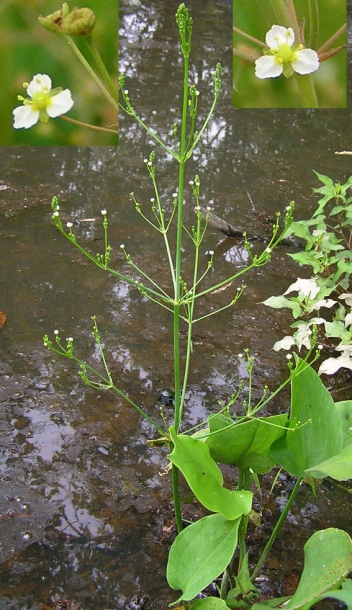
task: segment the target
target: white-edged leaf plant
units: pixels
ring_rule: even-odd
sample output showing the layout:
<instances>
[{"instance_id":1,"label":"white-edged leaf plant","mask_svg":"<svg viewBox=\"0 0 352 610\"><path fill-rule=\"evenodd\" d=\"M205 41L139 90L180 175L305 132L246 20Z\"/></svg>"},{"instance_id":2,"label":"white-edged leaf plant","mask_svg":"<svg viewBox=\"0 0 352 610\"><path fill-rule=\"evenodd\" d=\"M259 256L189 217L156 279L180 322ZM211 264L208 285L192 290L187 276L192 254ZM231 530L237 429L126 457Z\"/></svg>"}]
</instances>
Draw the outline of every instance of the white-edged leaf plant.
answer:
<instances>
[{"instance_id":1,"label":"white-edged leaf plant","mask_svg":"<svg viewBox=\"0 0 352 610\"><path fill-rule=\"evenodd\" d=\"M57 330L53 341L46 335L43 340L48 349L77 363L82 381L92 388L114 391L153 426L162 444L168 442L175 518L177 534L170 550L167 568L167 577L170 587L179 591L176 603L182 602L185 607L206 610L251 606L259 596L255 580L305 477L313 483L314 477L336 476L340 481L350 477L351 431L346 424L345 414L351 415L352 401L335 404L311 365L320 355L311 345L305 358L289 363L287 379L272 393L266 387L259 402L253 402L252 391L253 358L247 353L249 391L246 404L242 405L240 389L218 413L214 413L196 430L187 430L183 415L188 381L192 363L192 335L194 326L217 312L203 313L200 309L201 299L232 281L238 286L228 304L217 311L234 306L244 290L241 276L269 263L274 250L292 226L293 202L287 207L282 229L278 213L270 241L259 255L253 255L248 240L244 237L249 263L228 278L210 284L203 282L215 265L214 254L207 260L202 245L210 214L204 215L200 207L200 179L197 174L191 181L195 207L194 227L185 227L183 218L186 165L205 130L213 113L221 88L221 68L218 64L213 73L213 102L203 125L198 125L198 90L188 81L193 23L185 5L181 3L176 14L183 63L182 118L172 127L177 142L172 149L144 123L131 103L124 76L120 76L121 108L138 122L154 141L171 155L178 166L177 188L172 196L170 213L163 207L157 184L155 151L144 162L154 191L150 211L145 211L133 192L131 197L137 213L151 225L164 244L168 265L171 289L136 264L131 253L121 244L128 272L112 267L107 209L101 210L104 241L104 252L94 255L78 241L69 222L65 227L61 221L59 200L55 197L52 202L54 224L61 234L91 262L114 277L131 285L156 306L168 310L173 330L174 412L172 421L158 420L139 405L113 380L103 348L96 317L93 316L93 336L101 357L102 369L96 369L75 354L73 337L62 340ZM334 529L315 533L306 544L304 569L298 590L289 602L292 608L309 607L333 589L340 599L347 599L350 589L345 579L352 568L351 540L347 533ZM249 520L255 523L256 515L252 509L253 487L251 481L260 489L260 476L273 470L277 465L287 470L297 481L285 508L260 558L249 557L246 541ZM201 506L210 513L185 527L179 495L179 477L181 472ZM257 415L290 383L292 396L290 413L265 416ZM225 486L218 462L236 467L237 481L232 490ZM194 253L191 277L185 272L183 243L186 239L191 243ZM332 577L325 580L322 563L314 564L314 577L311 584L306 576L315 557L321 557L323 552ZM218 596L196 599L202 590L219 577ZM341 544L344 550L342 561L337 561L335 549ZM180 340L180 329L186 332L186 346L183 351ZM234 405L241 405L241 415L234 414ZM335 591L344 581L346 588ZM271 600L272 607L281 603Z\"/></svg>"},{"instance_id":2,"label":"white-edged leaf plant","mask_svg":"<svg viewBox=\"0 0 352 610\"><path fill-rule=\"evenodd\" d=\"M330 177L314 172L323 186L312 190L320 195L315 211L310 219L292 222L287 234L294 235L304 242L304 250L288 255L300 265L311 269L311 278L298 278L282 295L269 297L263 304L276 309L287 308L291 310L294 321L291 326L293 333L276 342L273 349L277 351L281 349L291 350L294 346L300 351L303 346L310 349L315 328L322 347L329 356L320 364L319 373L332 375L342 368L352 370L352 295L350 285L350 278L352 271L352 175L344 183L334 182Z\"/></svg>"}]
</instances>

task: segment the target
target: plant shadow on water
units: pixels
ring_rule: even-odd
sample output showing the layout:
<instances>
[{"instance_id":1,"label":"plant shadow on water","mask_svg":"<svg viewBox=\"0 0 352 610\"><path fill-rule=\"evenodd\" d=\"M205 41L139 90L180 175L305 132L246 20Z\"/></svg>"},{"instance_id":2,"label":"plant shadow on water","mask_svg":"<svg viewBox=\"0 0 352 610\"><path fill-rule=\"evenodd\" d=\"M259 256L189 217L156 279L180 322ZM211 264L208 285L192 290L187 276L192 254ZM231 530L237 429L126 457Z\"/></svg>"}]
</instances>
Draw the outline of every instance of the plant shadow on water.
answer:
<instances>
[{"instance_id":1,"label":"plant shadow on water","mask_svg":"<svg viewBox=\"0 0 352 610\"><path fill-rule=\"evenodd\" d=\"M0 330L1 364L1 527L0 610L54 608L54 602L71 599L71 609L124 608L139 594L139 607L164 608L171 599L164 573L168 550L174 535L170 482L164 471L167 452L145 444L154 431L114 394L93 391L81 384L70 362L56 359L42 347L41 336L58 327L62 336L75 336L75 347L96 362L90 316L96 313L113 374L121 387L153 416L160 411L156 400L163 389L173 385L171 337L168 313L155 315L143 297L129 286L122 285L91 266L65 243L51 224L50 198L59 194L62 217L75 223L75 231L93 252L101 249L101 208L108 208L114 264L125 265L118 245L125 242L138 263L145 259L154 275L163 275L163 259L154 237L135 212L128 193L133 189L147 202L152 194L143 169L143 159L152 149L150 141L129 118L121 120L119 148L1 149L0 231L2 300L0 307L8 316L7 324ZM206 80L218 60L223 64L223 91L214 117L190 164L190 178L195 166L201 169L202 190L216 214L257 234L266 236L266 221L295 198L297 215L304 217L314 207L312 167L342 180L349 174L348 158L334 156L333 151L352 148L345 127L351 111L236 112L232 108L230 3L214 0L205 4L194 1L187 3L195 19L194 52L191 69L203 97L204 108L209 107ZM269 268L247 278L247 290L235 309L211 318L197 329L194 339L196 358L188 389L185 422L194 425L216 409L217 401L232 394L248 373L239 355L247 346L256 357L254 393L260 397L265 383L275 390L285 373L285 359L269 351L277 338L288 328L291 320L256 304L286 285L296 271L284 248L278 249ZM120 63L127 75L135 106L161 131L170 127L170 117L181 105L175 84L180 76L174 16L178 3L154 0L149 3L121 3ZM349 495L323 483L314 499L308 486L303 486L262 574L263 595L288 595L295 589L302 566L302 546L312 532L331 525L351 532ZM262 499L270 517L249 534L253 555L264 546L283 503L291 480L282 477L270 496L271 476L267 475ZM203 245L215 251L216 273L225 279L234 265L242 266L246 253L240 241L224 239L210 230ZM158 154L161 184L167 197L174 191L172 161L163 153ZM186 519L197 517L199 509L185 484L181 489ZM337 399L343 399L343 387L350 385L350 375L341 375L334 383ZM217 307L228 300L226 290L213 295L207 307ZM185 211L185 223L193 223L192 203ZM233 480L235 474L226 466L224 479Z\"/></svg>"}]
</instances>

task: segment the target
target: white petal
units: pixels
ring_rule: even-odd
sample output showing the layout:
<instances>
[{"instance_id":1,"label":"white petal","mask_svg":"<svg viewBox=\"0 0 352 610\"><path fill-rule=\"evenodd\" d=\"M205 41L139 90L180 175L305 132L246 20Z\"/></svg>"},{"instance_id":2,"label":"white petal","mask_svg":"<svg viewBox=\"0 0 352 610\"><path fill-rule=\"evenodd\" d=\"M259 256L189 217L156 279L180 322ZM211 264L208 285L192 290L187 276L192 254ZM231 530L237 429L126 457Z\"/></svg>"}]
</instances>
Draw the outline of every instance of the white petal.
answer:
<instances>
[{"instance_id":1,"label":"white petal","mask_svg":"<svg viewBox=\"0 0 352 610\"><path fill-rule=\"evenodd\" d=\"M46 108L48 115L52 118L54 118L69 111L72 107L74 103L69 89L65 89L65 90L59 93L51 98L51 104Z\"/></svg>"},{"instance_id":2,"label":"white petal","mask_svg":"<svg viewBox=\"0 0 352 610\"><path fill-rule=\"evenodd\" d=\"M48 92L51 90L52 83L50 78L48 75L38 74L33 77L27 88L27 92L30 97L44 89Z\"/></svg>"},{"instance_id":3,"label":"white petal","mask_svg":"<svg viewBox=\"0 0 352 610\"><path fill-rule=\"evenodd\" d=\"M309 74L318 70L319 66L319 59L318 54L314 50L310 49L305 49L296 52L297 59L291 64L294 71L302 75Z\"/></svg>"},{"instance_id":4,"label":"white petal","mask_svg":"<svg viewBox=\"0 0 352 610\"><path fill-rule=\"evenodd\" d=\"M283 65L276 62L273 55L264 55L255 61L255 74L259 79L273 78L277 77L281 75L283 71Z\"/></svg>"},{"instance_id":5,"label":"white petal","mask_svg":"<svg viewBox=\"0 0 352 610\"><path fill-rule=\"evenodd\" d=\"M18 107L13 110L14 122L13 128L17 129L22 128L26 128L26 129L31 127L38 122L39 116L39 111L33 110L32 106L24 105L19 107Z\"/></svg>"},{"instance_id":6,"label":"white petal","mask_svg":"<svg viewBox=\"0 0 352 610\"><path fill-rule=\"evenodd\" d=\"M281 44L287 44L288 46L292 46L295 38L294 33L292 28L286 28L282 26L277 25L273 25L269 31L267 32L265 40L268 47L272 49L278 49Z\"/></svg>"}]
</instances>

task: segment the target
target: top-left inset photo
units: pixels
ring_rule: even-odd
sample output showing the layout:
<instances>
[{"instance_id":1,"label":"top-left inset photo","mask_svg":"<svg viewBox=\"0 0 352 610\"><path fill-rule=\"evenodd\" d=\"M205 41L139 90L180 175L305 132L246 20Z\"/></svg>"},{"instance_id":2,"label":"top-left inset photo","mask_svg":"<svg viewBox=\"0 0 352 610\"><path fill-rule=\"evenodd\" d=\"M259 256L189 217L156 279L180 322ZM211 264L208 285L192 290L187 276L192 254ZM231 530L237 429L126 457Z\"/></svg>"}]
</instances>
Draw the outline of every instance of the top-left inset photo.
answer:
<instances>
[{"instance_id":1,"label":"top-left inset photo","mask_svg":"<svg viewBox=\"0 0 352 610\"><path fill-rule=\"evenodd\" d=\"M0 75L2 86L2 111L0 115L0 146L22 145L33 146L58 145L75 146L118 145L118 16L119 0L74 0L62 3L55 0L0 0L0 52L3 60L0 64Z\"/></svg>"}]
</instances>

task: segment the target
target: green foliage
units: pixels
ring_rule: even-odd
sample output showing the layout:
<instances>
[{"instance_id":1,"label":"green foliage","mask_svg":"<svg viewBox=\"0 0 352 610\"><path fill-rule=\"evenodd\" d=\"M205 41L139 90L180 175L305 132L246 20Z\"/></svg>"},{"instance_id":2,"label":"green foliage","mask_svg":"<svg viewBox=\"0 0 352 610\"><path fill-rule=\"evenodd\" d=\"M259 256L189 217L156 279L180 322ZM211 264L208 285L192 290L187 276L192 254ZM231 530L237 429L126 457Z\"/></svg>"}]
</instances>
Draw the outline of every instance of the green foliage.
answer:
<instances>
[{"instance_id":1,"label":"green foliage","mask_svg":"<svg viewBox=\"0 0 352 610\"><path fill-rule=\"evenodd\" d=\"M214 460L225 464L233 464L242 469L251 469L258 474L266 474L277 464L270 454L270 448L273 442L284 434L284 428L287 421L287 415L285 414L263 418L257 418L247 421L241 421L237 422L231 418L222 414L218 414L209 418L209 429L212 434L207 438L206 443Z\"/></svg>"},{"instance_id":2,"label":"green foliage","mask_svg":"<svg viewBox=\"0 0 352 610\"><path fill-rule=\"evenodd\" d=\"M326 597L346 600L349 605L352 601L352 592L349 587L340 592L334 590L341 586L341 582L349 573L352 569L352 542L350 536L344 531L333 528L329 528L325 530L315 532L306 543L304 549L304 569L297 590L291 599L285 603L285 608L292 610L307 609ZM254 604L251 610L263 610L269 607L276 607L275 600L271 600L268 604ZM282 603L281 597L277 605Z\"/></svg>"},{"instance_id":3,"label":"green foliage","mask_svg":"<svg viewBox=\"0 0 352 610\"><path fill-rule=\"evenodd\" d=\"M167 579L170 586L174 589L181 589L183 593L174 603L184 600L191 600L203 589L222 573L230 562L237 544L238 532L240 519L229 521L220 514L214 514L203 518L190 525L179 534L170 549L167 568Z\"/></svg>"},{"instance_id":4,"label":"green foliage","mask_svg":"<svg viewBox=\"0 0 352 610\"><path fill-rule=\"evenodd\" d=\"M289 423L286 433L274 443L271 449L271 455L283 468L296 477L312 476L316 478L321 478L330 474L324 470L324 463L332 458L335 468L336 478L345 480L352 477L352 461L346 463L346 453L343 453L344 436L342 426L342 421L337 408L330 394L323 384L315 371L310 367L306 367L300 374L294 377L292 381L291 408ZM349 442L351 443L352 435L350 430ZM346 452L350 454L351 444Z\"/></svg>"},{"instance_id":5,"label":"green foliage","mask_svg":"<svg viewBox=\"0 0 352 610\"><path fill-rule=\"evenodd\" d=\"M170 427L170 434L174 447L173 451L169 456L170 461L177 466L184 476L191 489L198 499L208 510L222 514L227 519L232 520L250 512L253 494L249 491L232 491L223 487L223 480L222 473L209 453L209 449L206 444L201 441L186 435L177 435L173 427Z\"/></svg>"},{"instance_id":6,"label":"green foliage","mask_svg":"<svg viewBox=\"0 0 352 610\"><path fill-rule=\"evenodd\" d=\"M274 350L287 349L296 346L300 350L303 345L309 349L317 338L327 347L335 349L338 353L343 352L337 357L328 359L320 365L319 373L333 374L340 368L352 368L352 296L350 292L350 277L352 269L352 214L351 210L352 196L348 195L352 184L352 176L343 184L335 182L327 176L315 172L323 186L313 190L321 195L311 219L292 222L287 234L292 234L306 242L304 251L289 255L299 264L311 267L313 276L309 280L299 279L280 296L273 296L264 301L265 305L275 308L290 308L295 321L291 326L294 330L292 337L285 337L274 345ZM284 296L296 290L299 296ZM318 330L314 335L314 326Z\"/></svg>"},{"instance_id":7,"label":"green foliage","mask_svg":"<svg viewBox=\"0 0 352 610\"><path fill-rule=\"evenodd\" d=\"M222 610L228 607L225 601L219 598L213 597L203 598L197 599L193 601L189 604L189 610Z\"/></svg>"}]
</instances>

